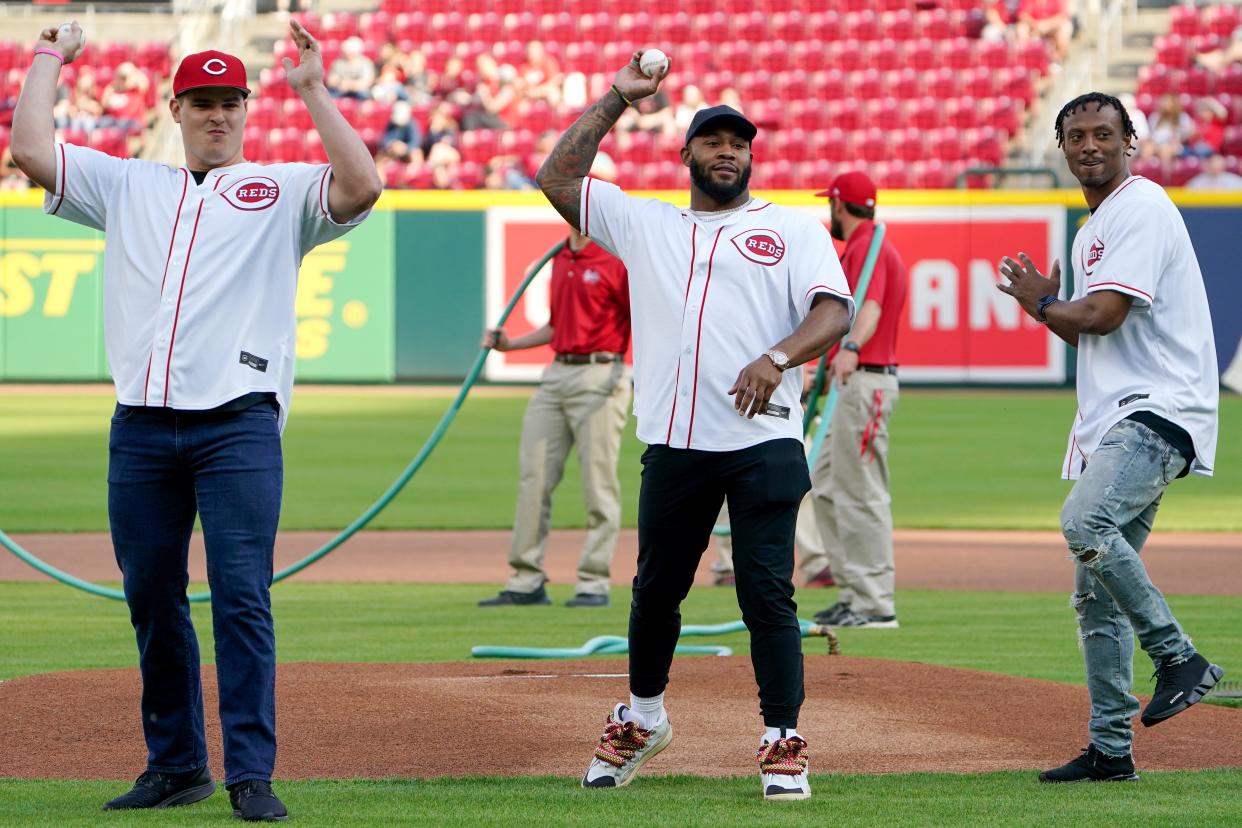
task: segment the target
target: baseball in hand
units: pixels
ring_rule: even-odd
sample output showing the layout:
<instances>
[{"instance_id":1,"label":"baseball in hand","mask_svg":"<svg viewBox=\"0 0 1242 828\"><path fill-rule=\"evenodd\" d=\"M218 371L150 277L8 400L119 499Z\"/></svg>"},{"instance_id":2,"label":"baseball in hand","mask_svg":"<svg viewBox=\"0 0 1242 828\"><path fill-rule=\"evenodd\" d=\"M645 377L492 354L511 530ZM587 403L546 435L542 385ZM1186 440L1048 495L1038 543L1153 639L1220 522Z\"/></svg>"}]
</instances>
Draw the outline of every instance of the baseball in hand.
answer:
<instances>
[{"instance_id":1,"label":"baseball in hand","mask_svg":"<svg viewBox=\"0 0 1242 828\"><path fill-rule=\"evenodd\" d=\"M640 69L647 77L656 77L667 71L669 64L669 60L666 54L662 51L658 49L649 49L644 52L640 59Z\"/></svg>"},{"instance_id":2,"label":"baseball in hand","mask_svg":"<svg viewBox=\"0 0 1242 828\"><path fill-rule=\"evenodd\" d=\"M72 23L63 23L59 28L58 32L58 36L68 36L72 31Z\"/></svg>"}]
</instances>

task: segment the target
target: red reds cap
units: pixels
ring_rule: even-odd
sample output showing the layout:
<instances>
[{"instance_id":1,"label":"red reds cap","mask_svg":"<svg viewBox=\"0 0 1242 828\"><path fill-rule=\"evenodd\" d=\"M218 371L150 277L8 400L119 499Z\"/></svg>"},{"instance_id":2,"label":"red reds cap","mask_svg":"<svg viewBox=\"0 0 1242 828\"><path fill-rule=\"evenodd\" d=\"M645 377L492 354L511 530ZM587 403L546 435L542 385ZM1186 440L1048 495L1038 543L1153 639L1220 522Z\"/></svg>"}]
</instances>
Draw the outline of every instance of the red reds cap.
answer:
<instances>
[{"instance_id":1,"label":"red reds cap","mask_svg":"<svg viewBox=\"0 0 1242 828\"><path fill-rule=\"evenodd\" d=\"M251 92L246 85L247 77L244 65L240 59L232 55L216 50L210 50L186 56L181 62L175 74L173 84L174 98L189 90L210 87L227 87L236 89L248 96Z\"/></svg>"},{"instance_id":2,"label":"red reds cap","mask_svg":"<svg viewBox=\"0 0 1242 828\"><path fill-rule=\"evenodd\" d=\"M876 206L876 186L865 173L858 171L850 171L837 176L827 190L817 193L817 197L832 197L844 202L859 206L872 207Z\"/></svg>"}]
</instances>

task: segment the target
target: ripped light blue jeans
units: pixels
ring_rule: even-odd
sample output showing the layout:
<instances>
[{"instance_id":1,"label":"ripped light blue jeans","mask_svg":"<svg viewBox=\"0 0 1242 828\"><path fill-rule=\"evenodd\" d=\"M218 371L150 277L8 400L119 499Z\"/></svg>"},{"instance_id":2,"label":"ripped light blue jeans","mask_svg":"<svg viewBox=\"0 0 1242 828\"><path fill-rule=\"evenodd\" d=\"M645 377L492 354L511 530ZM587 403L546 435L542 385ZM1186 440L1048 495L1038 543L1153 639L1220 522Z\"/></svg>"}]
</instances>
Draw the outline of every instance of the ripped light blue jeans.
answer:
<instances>
[{"instance_id":1,"label":"ripped light blue jeans","mask_svg":"<svg viewBox=\"0 0 1242 828\"><path fill-rule=\"evenodd\" d=\"M1164 489L1185 467L1186 459L1159 435L1142 423L1124 419L1107 432L1064 504L1061 516L1062 532L1077 563L1075 588L1071 603L1077 614L1091 704L1090 739L1099 751L1111 756L1129 755L1132 741L1131 718L1140 711L1138 699L1131 694L1134 636L1155 664L1185 661L1196 652L1160 592L1152 583L1138 554L1150 532Z\"/></svg>"}]
</instances>

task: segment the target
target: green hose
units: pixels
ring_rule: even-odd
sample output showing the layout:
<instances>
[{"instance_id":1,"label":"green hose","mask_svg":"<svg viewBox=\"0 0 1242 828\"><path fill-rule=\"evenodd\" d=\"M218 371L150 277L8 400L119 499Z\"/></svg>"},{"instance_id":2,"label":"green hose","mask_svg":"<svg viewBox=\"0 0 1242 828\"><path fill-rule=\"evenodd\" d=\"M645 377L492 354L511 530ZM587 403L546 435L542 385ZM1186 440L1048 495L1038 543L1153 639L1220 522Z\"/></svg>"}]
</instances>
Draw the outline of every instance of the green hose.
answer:
<instances>
[{"instance_id":1,"label":"green hose","mask_svg":"<svg viewBox=\"0 0 1242 828\"><path fill-rule=\"evenodd\" d=\"M872 239L860 275L854 298L856 314L861 310L886 232L886 225L876 222ZM808 466L813 469L827 434L839 393L837 383L831 383L818 428L808 454ZM807 414L808 419L814 415L809 407Z\"/></svg>"},{"instance_id":2,"label":"green hose","mask_svg":"<svg viewBox=\"0 0 1242 828\"><path fill-rule=\"evenodd\" d=\"M559 659L583 658L591 655L614 654L626 654L629 650L627 638L622 636L602 635L590 639L578 648L543 648L484 645L472 647L471 657L480 658ZM681 637L694 636L714 636L746 631L744 623L740 620L713 625L686 625L681 628ZM718 645L679 645L675 649L675 654L706 654L724 656L733 655L729 647ZM798 620L802 636L823 634L813 631L820 627L813 622Z\"/></svg>"},{"instance_id":3,"label":"green hose","mask_svg":"<svg viewBox=\"0 0 1242 828\"><path fill-rule=\"evenodd\" d=\"M425 462L444 436L482 370L490 348L483 347L453 401L417 454L387 490L364 512L324 546L300 560L274 574L273 583L279 582L300 571L326 556L363 528L393 500ZM78 578L54 567L24 549L0 529L0 544L21 560L42 573L64 584L98 596L124 601L126 597L122 591L101 586ZM503 326L528 286L539 272L564 246L563 240L549 250L531 269L517 288L497 321L495 328ZM189 594L188 599L193 602L205 602L210 600L210 592Z\"/></svg>"}]
</instances>

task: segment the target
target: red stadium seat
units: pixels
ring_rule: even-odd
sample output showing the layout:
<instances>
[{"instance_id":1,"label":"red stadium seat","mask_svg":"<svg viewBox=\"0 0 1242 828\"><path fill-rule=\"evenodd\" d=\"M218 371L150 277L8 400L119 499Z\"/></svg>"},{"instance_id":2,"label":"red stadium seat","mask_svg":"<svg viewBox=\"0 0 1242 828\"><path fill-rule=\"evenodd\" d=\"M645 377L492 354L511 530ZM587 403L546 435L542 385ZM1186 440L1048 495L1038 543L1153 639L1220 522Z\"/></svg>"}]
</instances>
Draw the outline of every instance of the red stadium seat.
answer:
<instances>
[{"instance_id":1,"label":"red stadium seat","mask_svg":"<svg viewBox=\"0 0 1242 828\"><path fill-rule=\"evenodd\" d=\"M1170 30L1175 34L1185 37L1193 37L1199 34L1201 30L1201 26L1198 9L1192 6L1176 5L1170 8Z\"/></svg>"}]
</instances>

